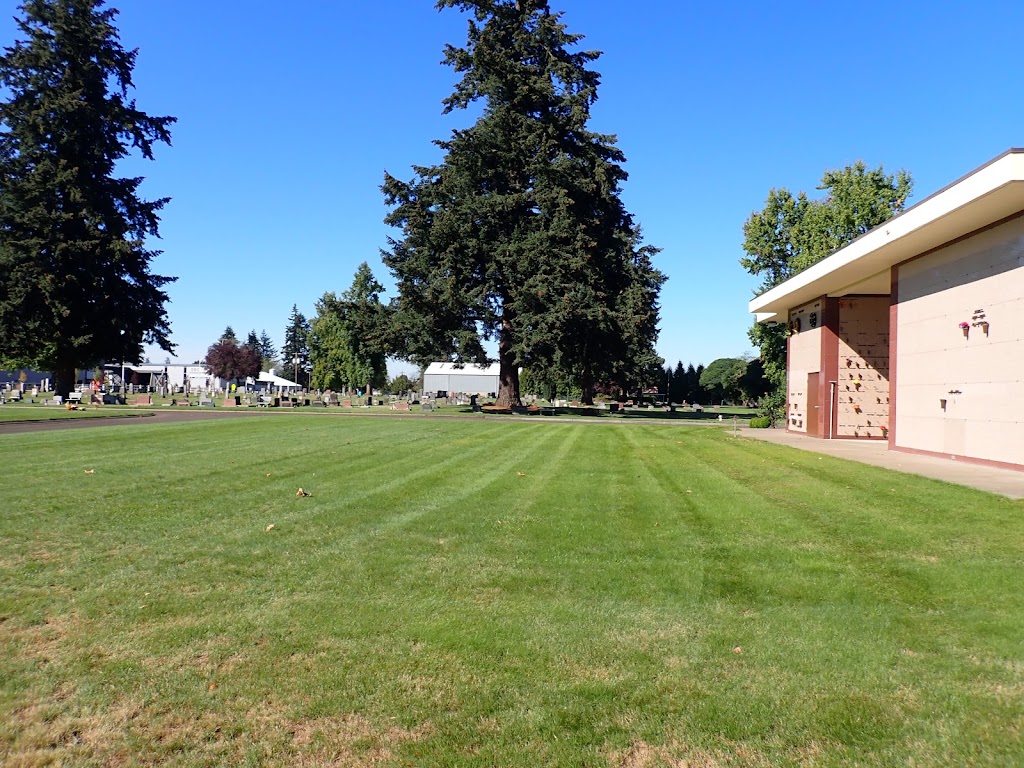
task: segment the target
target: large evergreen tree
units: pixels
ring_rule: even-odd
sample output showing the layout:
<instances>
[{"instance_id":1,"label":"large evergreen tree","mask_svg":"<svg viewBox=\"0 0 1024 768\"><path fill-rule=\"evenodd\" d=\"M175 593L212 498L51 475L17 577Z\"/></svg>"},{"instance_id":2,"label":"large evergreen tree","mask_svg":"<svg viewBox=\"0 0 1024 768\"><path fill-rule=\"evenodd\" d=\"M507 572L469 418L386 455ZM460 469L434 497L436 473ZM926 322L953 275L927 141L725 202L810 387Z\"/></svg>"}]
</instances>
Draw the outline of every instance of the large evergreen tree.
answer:
<instances>
[{"instance_id":1,"label":"large evergreen tree","mask_svg":"<svg viewBox=\"0 0 1024 768\"><path fill-rule=\"evenodd\" d=\"M297 376L310 372L310 358L309 345L310 325L303 313L300 312L294 304L284 334L284 343L281 350L281 361L289 375ZM299 361L297 367L294 362L297 357Z\"/></svg>"},{"instance_id":2,"label":"large evergreen tree","mask_svg":"<svg viewBox=\"0 0 1024 768\"><path fill-rule=\"evenodd\" d=\"M681 403L687 399L688 389L686 368L681 361L677 361L677 363L671 377L670 400L673 403Z\"/></svg>"},{"instance_id":3,"label":"large evergreen tree","mask_svg":"<svg viewBox=\"0 0 1024 768\"><path fill-rule=\"evenodd\" d=\"M472 13L466 47L446 47L445 60L462 78L445 104L446 112L480 103L483 113L473 126L437 143L445 155L440 165L414 168L416 177L408 184L386 174L383 192L392 210L385 221L403 231L383 256L398 284L397 344L401 355L421 364L435 358L485 362L483 340L496 340L500 372L499 405L519 405L519 367L556 368L579 378L586 399L596 380L614 375L639 377L650 368L657 331L657 294L665 277L650 264L655 249L641 244L640 232L620 200L624 158L613 138L587 129L600 77L588 67L600 54L576 49L583 36L569 33L545 0L438 0L438 8L453 7Z\"/></svg>"},{"instance_id":4,"label":"large evergreen tree","mask_svg":"<svg viewBox=\"0 0 1024 768\"><path fill-rule=\"evenodd\" d=\"M268 371L278 366L277 350L265 329L263 329L259 337L259 345L258 347L262 361L263 370Z\"/></svg>"},{"instance_id":5,"label":"large evergreen tree","mask_svg":"<svg viewBox=\"0 0 1024 768\"><path fill-rule=\"evenodd\" d=\"M158 213L168 200L142 200L137 193L143 178L116 177L116 164L134 151L152 160L154 143L170 143L169 127L175 118L148 116L128 97L137 51L123 49L114 22L117 10L104 8L104 0L25 0L17 23L21 37L0 56L0 84L5 99L0 106L0 363L53 371L56 391L65 393L73 386L75 367L90 367L106 359L139 360L144 341L171 352L164 286L175 279L151 274L149 264L159 252L148 249L147 238L158 236Z\"/></svg>"}]
</instances>

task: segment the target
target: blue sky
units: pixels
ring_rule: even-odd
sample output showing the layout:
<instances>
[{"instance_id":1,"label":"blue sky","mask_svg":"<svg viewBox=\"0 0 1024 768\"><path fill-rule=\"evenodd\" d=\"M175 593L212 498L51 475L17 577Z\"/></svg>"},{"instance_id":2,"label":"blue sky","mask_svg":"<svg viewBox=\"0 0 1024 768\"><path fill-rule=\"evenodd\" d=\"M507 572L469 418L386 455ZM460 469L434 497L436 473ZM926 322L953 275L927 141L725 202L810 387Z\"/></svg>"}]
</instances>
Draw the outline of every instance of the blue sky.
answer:
<instances>
[{"instance_id":1,"label":"blue sky","mask_svg":"<svg viewBox=\"0 0 1024 768\"><path fill-rule=\"evenodd\" d=\"M912 172L917 201L1012 146L1023 145L1019 30L1024 28L1024 3L687 3L676 0L554 0L571 31L586 34L585 47L604 51L595 68L604 76L591 127L617 135L631 175L622 196L651 243L664 249L656 263L670 277L662 293L660 352L668 361L703 362L748 351L746 303L757 282L740 268L742 225L774 186L812 192L823 171L862 159L870 165ZM379 187L384 171L409 179L411 166L438 159L431 141L466 123L466 115L442 116L441 103L456 79L440 62L444 43L465 41L465 20L457 11L436 12L431 0L365 2L252 0L115 0L123 44L140 49L135 76L139 106L152 114L177 116L173 147L158 148L156 163L128 162L123 171L146 175L145 195L174 198L164 211L156 273L179 276L168 307L179 362L200 359L227 324L240 333L265 328L279 346L292 304L310 317L320 294L346 289L359 262L366 260L391 293L391 281L378 255L389 233ZM0 0L0 40L12 41L17 2Z\"/></svg>"}]
</instances>

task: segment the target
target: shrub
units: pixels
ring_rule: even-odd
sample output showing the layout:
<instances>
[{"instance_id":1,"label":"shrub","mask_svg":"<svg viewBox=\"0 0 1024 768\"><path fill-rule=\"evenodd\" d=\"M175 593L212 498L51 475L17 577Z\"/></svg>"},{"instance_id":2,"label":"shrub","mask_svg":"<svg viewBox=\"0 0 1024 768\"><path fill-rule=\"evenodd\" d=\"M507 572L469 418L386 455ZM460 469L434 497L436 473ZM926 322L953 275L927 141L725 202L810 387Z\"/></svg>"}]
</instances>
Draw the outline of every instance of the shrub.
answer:
<instances>
[{"instance_id":1,"label":"shrub","mask_svg":"<svg viewBox=\"0 0 1024 768\"><path fill-rule=\"evenodd\" d=\"M750 419L749 426L752 428L768 428L773 426L773 421L770 417L764 416L759 416Z\"/></svg>"},{"instance_id":2,"label":"shrub","mask_svg":"<svg viewBox=\"0 0 1024 768\"><path fill-rule=\"evenodd\" d=\"M772 426L779 421L785 419L786 415L786 395L783 387L777 387L776 390L762 397L758 403L758 417L770 419L768 426Z\"/></svg>"}]
</instances>

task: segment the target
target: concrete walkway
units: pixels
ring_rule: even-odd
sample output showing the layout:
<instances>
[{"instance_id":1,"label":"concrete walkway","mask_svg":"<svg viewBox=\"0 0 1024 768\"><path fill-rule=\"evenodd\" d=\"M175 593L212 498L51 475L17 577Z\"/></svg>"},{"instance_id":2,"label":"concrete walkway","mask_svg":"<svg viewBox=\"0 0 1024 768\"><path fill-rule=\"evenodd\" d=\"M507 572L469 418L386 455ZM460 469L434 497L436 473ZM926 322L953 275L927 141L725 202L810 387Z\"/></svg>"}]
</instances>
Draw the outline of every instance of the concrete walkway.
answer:
<instances>
[{"instance_id":1,"label":"concrete walkway","mask_svg":"<svg viewBox=\"0 0 1024 768\"><path fill-rule=\"evenodd\" d=\"M967 486L1016 499L1024 498L1024 472L895 451L890 451L884 441L870 440L831 440L810 438L788 432L783 429L757 429L741 428L740 435L747 437L873 465L896 471L914 474Z\"/></svg>"}]
</instances>

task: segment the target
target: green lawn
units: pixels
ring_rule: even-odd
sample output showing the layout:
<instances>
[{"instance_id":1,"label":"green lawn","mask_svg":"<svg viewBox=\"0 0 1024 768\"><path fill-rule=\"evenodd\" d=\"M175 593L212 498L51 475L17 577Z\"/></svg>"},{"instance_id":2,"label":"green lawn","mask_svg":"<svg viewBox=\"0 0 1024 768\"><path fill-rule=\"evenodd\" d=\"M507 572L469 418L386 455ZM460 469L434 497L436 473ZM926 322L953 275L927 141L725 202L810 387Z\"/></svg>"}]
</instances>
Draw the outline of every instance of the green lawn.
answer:
<instances>
[{"instance_id":1,"label":"green lawn","mask_svg":"<svg viewBox=\"0 0 1024 768\"><path fill-rule=\"evenodd\" d=\"M728 435L717 429L674 425L313 417L293 416L136 425L4 436L4 511L0 519L0 765L339 766L1007 766L1024 764L1024 503Z\"/></svg>"},{"instance_id":2,"label":"green lawn","mask_svg":"<svg viewBox=\"0 0 1024 768\"><path fill-rule=\"evenodd\" d=\"M106 409L94 407L86 407L79 410L71 411L59 406L27 405L8 405L0 406L0 423L16 421L46 421L58 419L109 417L113 415L124 414L123 410L119 412L115 409Z\"/></svg>"}]
</instances>

